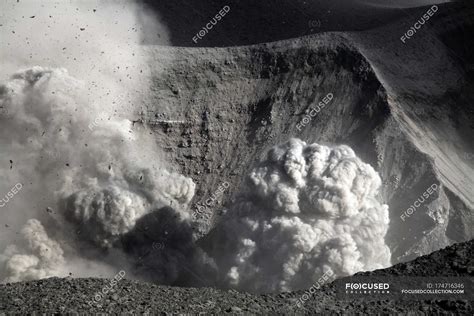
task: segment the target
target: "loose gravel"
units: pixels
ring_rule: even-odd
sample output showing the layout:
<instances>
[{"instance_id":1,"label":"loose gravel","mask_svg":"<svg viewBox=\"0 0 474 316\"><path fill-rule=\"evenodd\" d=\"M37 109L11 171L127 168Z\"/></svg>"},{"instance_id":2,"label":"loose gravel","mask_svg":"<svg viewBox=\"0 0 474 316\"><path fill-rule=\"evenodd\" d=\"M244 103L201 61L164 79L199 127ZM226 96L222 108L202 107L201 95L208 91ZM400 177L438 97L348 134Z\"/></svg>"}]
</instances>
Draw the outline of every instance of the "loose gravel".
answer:
<instances>
[{"instance_id":1,"label":"loose gravel","mask_svg":"<svg viewBox=\"0 0 474 316\"><path fill-rule=\"evenodd\" d=\"M357 300L346 301L336 300L334 283L323 286L320 291L313 294L303 307L296 307L296 301L305 293L303 291L275 294L256 295L232 290L227 291L210 288L185 288L162 286L124 279L111 286L111 280L90 278L51 278L34 281L0 285L0 314L74 314L104 313L109 314L159 314L163 315L204 314L272 314L286 315L343 314L386 314L473 315L473 302L464 300L396 301L387 300L366 302ZM398 276L447 276L474 277L474 241L457 244L426 256L422 256L410 262L398 264L390 268L356 274L393 277ZM94 296L105 287L113 288L105 295L94 302ZM342 280L348 281L351 277Z\"/></svg>"}]
</instances>

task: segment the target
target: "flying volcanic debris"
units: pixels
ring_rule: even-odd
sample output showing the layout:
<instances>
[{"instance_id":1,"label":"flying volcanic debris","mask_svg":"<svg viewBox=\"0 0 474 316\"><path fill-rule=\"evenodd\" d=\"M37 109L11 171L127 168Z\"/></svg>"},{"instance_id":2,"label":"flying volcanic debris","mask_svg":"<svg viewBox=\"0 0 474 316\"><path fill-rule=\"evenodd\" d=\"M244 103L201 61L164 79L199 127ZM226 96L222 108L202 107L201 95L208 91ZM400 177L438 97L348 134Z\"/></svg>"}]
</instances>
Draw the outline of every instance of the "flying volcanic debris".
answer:
<instances>
[{"instance_id":1,"label":"flying volcanic debris","mask_svg":"<svg viewBox=\"0 0 474 316\"><path fill-rule=\"evenodd\" d=\"M140 45L144 33L163 29L154 15L134 1L122 0L107 2L94 0L58 3L36 2L8 3L4 7L5 27L0 30L3 44L0 53L2 82L0 86L0 179L0 192L8 192L18 183L21 188L2 208L0 218L2 223L8 223L8 229L0 230L0 281L69 275L113 277L120 269L129 269L126 276L135 278L135 258L126 247L134 248L133 243L137 222L148 214L156 214L173 231L190 221L187 205L194 195L195 185L191 179L173 172L146 127L131 124L147 101L150 78L147 66L148 58ZM180 248L169 252L167 259L187 260L187 252L193 253L189 244L182 255ZM155 273L167 273L164 262L153 262ZM174 281L180 271L170 276L158 275L154 279ZM38 233L21 235L24 239L18 240L18 233L33 230ZM35 19L22 19L24 15L35 16ZM167 248L174 249L171 240Z\"/></svg>"},{"instance_id":2,"label":"flying volcanic debris","mask_svg":"<svg viewBox=\"0 0 474 316\"><path fill-rule=\"evenodd\" d=\"M10 75L0 85L0 192L7 193L8 201L1 209L0 218L8 227L0 232L0 281L4 282L72 275L76 277L98 276L112 277L123 269L128 277L165 284L191 286L218 286L260 292L308 288L325 272L331 270L337 277L389 265L390 253L383 240L388 226L388 209L377 200L380 178L370 166L360 161L348 146L329 147L293 140L272 149L267 156L250 174L237 200L211 234L198 244L192 225L190 205L195 193L195 183L189 178L173 171L147 127L133 123L141 109L152 102L147 98L151 81L147 65L149 57L139 44L145 25L138 27L136 13L155 30L153 19L127 1L79 3L74 0L75 6L68 3L37 3L6 5L6 21L16 33L0 31L7 49L0 50L1 75ZM33 28L39 35L22 44ZM199 247L205 243L208 254ZM22 20L23 15L36 17Z\"/></svg>"},{"instance_id":3,"label":"flying volcanic debris","mask_svg":"<svg viewBox=\"0 0 474 316\"><path fill-rule=\"evenodd\" d=\"M10 118L2 120L3 133L0 142L8 153L20 157L18 161L18 173L13 173L8 169L0 170L3 179L11 180L18 179L25 183L22 194L28 194L29 199L14 199L10 206L19 208L17 216L44 219L45 230L38 219L28 221L26 229L34 224L43 235L50 229L59 239L73 241L80 246L65 254L65 258L72 271L74 265L69 258L83 255L84 248L95 249L121 248L120 238L134 229L136 222L145 215L165 207L169 207L170 224L191 220L188 205L194 195L195 185L191 179L167 171L158 151L148 133L137 128L133 130L130 121L111 114L105 115L93 129L85 128L104 109L83 95L84 84L69 76L66 70L35 67L15 74L10 81L0 87L0 104L13 114ZM7 272L6 279L19 278L27 273L8 274L14 262L18 267L29 266L35 261L31 255L19 256L8 250L3 257ZM53 220L43 212L36 211L50 208L58 210L60 216ZM39 263L46 271L36 274L43 277L52 275L52 265ZM71 240L70 231L83 230L79 241ZM49 249L57 249L57 254L61 248L55 241L45 242ZM30 247L34 254L42 247ZM81 271L74 271L76 275L81 275ZM32 240L29 234L27 240Z\"/></svg>"}]
</instances>

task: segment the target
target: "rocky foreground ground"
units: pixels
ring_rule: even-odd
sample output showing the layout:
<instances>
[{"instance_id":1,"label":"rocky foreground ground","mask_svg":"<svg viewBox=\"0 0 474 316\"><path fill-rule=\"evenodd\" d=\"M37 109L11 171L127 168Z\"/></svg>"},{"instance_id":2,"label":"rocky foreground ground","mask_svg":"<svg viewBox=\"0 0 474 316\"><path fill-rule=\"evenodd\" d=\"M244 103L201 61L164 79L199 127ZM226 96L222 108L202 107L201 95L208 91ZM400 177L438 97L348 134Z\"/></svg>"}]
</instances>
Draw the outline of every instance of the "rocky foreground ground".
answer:
<instances>
[{"instance_id":1,"label":"rocky foreground ground","mask_svg":"<svg viewBox=\"0 0 474 316\"><path fill-rule=\"evenodd\" d=\"M105 287L110 287L111 279L94 279L50 278L36 281L0 285L0 314L51 313L77 313L81 314L102 313L153 314L186 314L190 313L219 314L280 314L284 315L319 314L384 314L473 315L473 302L460 300L456 301L442 300L420 301L375 301L365 302L358 300L344 301L336 299L334 283L325 285L300 307L295 304L305 291L276 294L256 295L234 291L224 291L211 288L182 288L162 286L123 279L118 281L111 291L100 299L98 303L94 302L94 295ZM445 276L474 277L474 241L454 245L426 256L422 256L411 262L398 264L390 268L362 273L356 275L397 276Z\"/></svg>"}]
</instances>

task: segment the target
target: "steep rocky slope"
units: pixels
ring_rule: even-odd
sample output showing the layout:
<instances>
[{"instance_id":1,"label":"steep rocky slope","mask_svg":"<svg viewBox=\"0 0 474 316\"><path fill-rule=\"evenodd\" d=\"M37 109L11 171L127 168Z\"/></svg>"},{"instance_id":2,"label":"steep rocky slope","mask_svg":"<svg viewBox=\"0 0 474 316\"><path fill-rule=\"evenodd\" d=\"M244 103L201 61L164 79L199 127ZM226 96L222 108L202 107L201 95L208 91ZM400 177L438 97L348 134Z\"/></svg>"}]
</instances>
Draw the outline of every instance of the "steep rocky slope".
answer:
<instances>
[{"instance_id":1,"label":"steep rocky slope","mask_svg":"<svg viewBox=\"0 0 474 316\"><path fill-rule=\"evenodd\" d=\"M149 48L156 59L151 63L159 64L172 51L174 58L162 76L157 76L154 83L153 97L145 114L145 119L154 129L160 142L182 169L180 171L190 176L198 183L197 202L208 197L225 181L231 184L221 202L226 203L237 190L244 176L261 155L272 146L293 137L298 137L308 142L333 143L344 143L358 149L358 154L362 159L375 165L377 160L374 130L385 124L390 124L388 107L384 90L378 81L369 64L354 48L343 42L343 38L336 34L327 34L316 39L308 38L302 40L244 48L186 50L180 49ZM308 113L330 93L334 98L305 127L297 126Z\"/></svg>"},{"instance_id":2,"label":"steep rocky slope","mask_svg":"<svg viewBox=\"0 0 474 316\"><path fill-rule=\"evenodd\" d=\"M399 38L426 12L427 8L420 8L407 14L407 18L393 25L362 34L351 33L347 37L355 43L362 53L370 62L377 76L387 91L391 113L410 143L423 158L421 164L428 161L427 174L415 180L420 173L417 165L421 162L414 161L407 155L399 156L401 149L378 138L378 142L388 160L382 168L385 178L398 173L404 175L402 179L413 178L403 186L393 191L399 198L392 198L392 207L402 212L410 207L431 183L440 183L442 187L436 199L430 200L417 210L409 220L401 221L399 217L392 218L392 236L406 236L395 253L403 258L432 251L453 241L473 239L472 222L473 199L474 193L473 146L472 130L474 119L474 101L472 73L470 69L473 59L465 52L472 47L472 41L467 39L474 29L474 12L471 5L459 3L454 5L439 6L439 11L409 40L402 42ZM401 161L408 162L419 171L407 175L401 168ZM400 157L393 160L389 157Z\"/></svg>"},{"instance_id":3,"label":"steep rocky slope","mask_svg":"<svg viewBox=\"0 0 474 316\"><path fill-rule=\"evenodd\" d=\"M168 48L151 46L147 48L154 77L151 96L143 108L142 119L154 129L158 141L184 174L191 176L198 185L195 203L206 201L225 181L231 185L206 211L214 214L232 199L246 173L268 148L295 136L309 142L350 145L360 157L378 170L383 180L381 199L390 206L391 227L386 240L392 249L394 263L434 251L455 242L473 239L474 153L472 117L473 83L468 59L469 44L450 44L450 36L467 37L472 34L473 6L465 2L439 6L439 10L417 35L404 44L399 38L428 8L413 9L402 19L376 30L350 33L326 33L285 41L252 46L210 49ZM431 186L439 188L409 216L401 220L401 215ZM302 120L330 93L334 98L307 122ZM198 226L202 234L210 229L212 221L202 220Z\"/></svg>"},{"instance_id":4,"label":"steep rocky slope","mask_svg":"<svg viewBox=\"0 0 474 316\"><path fill-rule=\"evenodd\" d=\"M115 285L111 286L111 280L103 279L69 279L52 278L35 281L0 285L0 313L92 313L130 313L134 314L181 313L251 314L312 315L317 313L332 314L351 314L408 313L472 315L473 309L472 302L463 300L397 301L390 300L365 302L356 300L348 301L338 300L335 296L336 288L334 283L325 285L304 303L304 308L297 307L295 303L303 295L305 291L267 295L254 295L232 291L221 291L209 288L203 289L166 287L126 280L121 280ZM461 243L407 263L398 264L390 268L357 275L396 276L443 276L474 277L474 241ZM94 296L105 287L113 289L94 303ZM338 282L349 282L351 277L340 279Z\"/></svg>"}]
</instances>

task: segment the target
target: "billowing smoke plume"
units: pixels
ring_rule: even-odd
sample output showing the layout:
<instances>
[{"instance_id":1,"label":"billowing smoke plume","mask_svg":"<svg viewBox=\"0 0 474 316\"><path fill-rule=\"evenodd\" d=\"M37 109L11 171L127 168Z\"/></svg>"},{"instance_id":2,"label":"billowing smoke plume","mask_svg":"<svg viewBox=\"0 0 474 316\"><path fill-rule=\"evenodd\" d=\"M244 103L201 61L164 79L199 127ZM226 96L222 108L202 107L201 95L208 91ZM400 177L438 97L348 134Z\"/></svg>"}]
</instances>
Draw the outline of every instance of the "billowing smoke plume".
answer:
<instances>
[{"instance_id":1,"label":"billowing smoke plume","mask_svg":"<svg viewBox=\"0 0 474 316\"><path fill-rule=\"evenodd\" d=\"M212 249L221 273L220 278L223 285L255 292L265 292L309 288L325 273L331 271L336 277L349 275L362 270L371 270L388 266L390 262L390 252L384 241L388 226L388 207L376 201L381 181L374 169L360 160L348 146L341 146L332 148L316 144L308 145L302 141L294 139L270 150L266 158L251 172L237 203L230 208L212 235Z\"/></svg>"},{"instance_id":2,"label":"billowing smoke plume","mask_svg":"<svg viewBox=\"0 0 474 316\"><path fill-rule=\"evenodd\" d=\"M224 219L203 242L215 258L209 257L196 243L191 222L190 204L196 187L191 179L173 172L174 168L166 163L151 133L140 121L139 111L154 101L148 99L150 79L145 52L139 46L141 35L144 31L167 38L158 24L131 1L95 1L32 1L8 2L2 8L0 68L4 83L0 85L0 220L3 226L0 234L0 281L19 281L53 276L90 276L113 277L119 270L125 270L128 278L138 278L165 284L194 286L215 285L257 291L274 291L310 287L325 272L331 270L337 277L388 265L390 252L383 242L388 223L387 207L376 200L380 179L373 169L359 160L350 148L344 146L332 148L294 140L273 149L249 176L236 204L230 207Z\"/></svg>"},{"instance_id":3,"label":"billowing smoke plume","mask_svg":"<svg viewBox=\"0 0 474 316\"><path fill-rule=\"evenodd\" d=\"M5 280L7 282L16 282L26 280L31 280L65 274L65 262L62 249L58 243L50 239L41 224L38 220L30 219L21 231L24 241L23 249L15 245L9 245L0 259L5 256L6 264L5 268L8 276Z\"/></svg>"},{"instance_id":4,"label":"billowing smoke plume","mask_svg":"<svg viewBox=\"0 0 474 316\"><path fill-rule=\"evenodd\" d=\"M0 87L0 103L12 116L1 119L4 132L1 137L2 147L6 149L2 154L13 157L15 170L8 168L1 171L5 178L24 184L17 199L12 198L11 205L28 205L25 216L36 217L35 209L43 209L45 215L57 213L56 223L65 230L70 225L82 230L81 242L87 242L97 248L110 248L124 235L133 229L137 220L152 211L171 205L174 215L184 220L190 220L187 206L194 194L194 183L189 179L165 170L158 151L146 132L132 126L130 121L112 116L105 116L96 122L97 110L94 103L82 96L84 89L82 84L68 75L64 69L46 69L36 67L16 74L7 84ZM24 265L32 263L32 256L22 256L28 263L13 265L11 260L17 264L21 257L15 256L5 263L14 276L22 272L12 271L15 267L22 269ZM40 264L37 269L44 267L45 272L37 271L38 275L50 275L50 264ZM45 247L54 248L48 241L43 238ZM37 225L42 226L38 221L34 221Z\"/></svg>"},{"instance_id":5,"label":"billowing smoke plume","mask_svg":"<svg viewBox=\"0 0 474 316\"><path fill-rule=\"evenodd\" d=\"M133 245L131 235L144 233L135 231L137 221L148 214L159 214L162 226L165 221L170 232L191 221L187 206L194 194L195 186L192 180L175 173L163 158L149 130L139 124L131 123L139 117L139 110L148 102L145 91L149 91L148 59L139 45L141 34L145 31L156 34L163 30L132 1L72 1L64 2L36 1L6 3L2 13L1 46L2 77L11 70L14 74L0 87L0 170L1 222L6 226L1 230L0 247L6 249L0 259L0 280L18 280L44 277L53 275L64 276L71 273L75 276L114 276L118 270L129 268L128 276L133 278L136 265L130 249L142 249L142 245ZM189 256L202 260L194 251L192 229L182 232L188 245L184 253L169 251L164 261L149 262L152 255L140 253L142 264L152 265L156 273L167 273L160 265L167 265L171 261L193 263ZM174 282L179 275L179 268L172 277L152 274L152 278ZM24 239L18 240L18 231L23 231ZM172 250L174 246L171 240L167 245Z\"/></svg>"}]
</instances>

